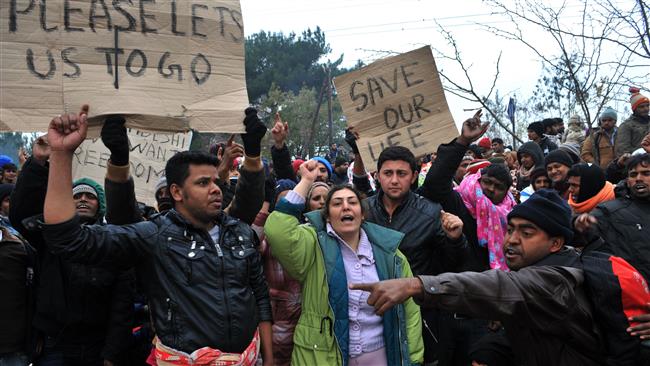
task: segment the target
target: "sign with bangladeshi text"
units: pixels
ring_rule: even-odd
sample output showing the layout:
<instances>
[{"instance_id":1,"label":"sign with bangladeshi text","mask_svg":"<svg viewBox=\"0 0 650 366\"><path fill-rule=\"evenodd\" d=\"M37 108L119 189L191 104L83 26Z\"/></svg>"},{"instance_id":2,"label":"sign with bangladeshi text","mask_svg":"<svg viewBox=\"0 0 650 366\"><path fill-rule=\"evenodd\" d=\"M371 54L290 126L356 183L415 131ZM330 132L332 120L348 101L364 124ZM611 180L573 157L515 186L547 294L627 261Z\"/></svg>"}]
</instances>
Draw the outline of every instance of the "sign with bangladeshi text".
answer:
<instances>
[{"instance_id":1,"label":"sign with bangladeshi text","mask_svg":"<svg viewBox=\"0 0 650 366\"><path fill-rule=\"evenodd\" d=\"M418 157L434 151L439 144L448 142L457 136L458 132L448 107L430 46L402 54L379 60L363 68L345 74L334 79L338 97L349 125L359 132L358 148L367 167L374 167L379 155L384 148L398 145L407 147Z\"/></svg>"},{"instance_id":2,"label":"sign with bangladeshi text","mask_svg":"<svg viewBox=\"0 0 650 366\"><path fill-rule=\"evenodd\" d=\"M243 20L238 0L0 0L0 131L46 131L50 120L64 111L77 112L82 104L90 104L91 131L97 131L103 115L127 114L127 125L134 128L176 131L196 130L214 132L243 132L243 111L248 104L245 77Z\"/></svg>"},{"instance_id":3,"label":"sign with bangladeshi text","mask_svg":"<svg viewBox=\"0 0 650 366\"><path fill-rule=\"evenodd\" d=\"M168 132L152 132L133 129L127 129L129 143L130 173L134 180L136 197L139 202L143 202L156 208L155 193L155 187L160 178L164 176L166 163L176 152L189 150L193 132L182 132L178 133ZM75 151L73 159L73 176L75 180L84 177L90 178L103 185L106 174L106 166L111 154L99 137L95 139L86 139Z\"/></svg>"}]
</instances>

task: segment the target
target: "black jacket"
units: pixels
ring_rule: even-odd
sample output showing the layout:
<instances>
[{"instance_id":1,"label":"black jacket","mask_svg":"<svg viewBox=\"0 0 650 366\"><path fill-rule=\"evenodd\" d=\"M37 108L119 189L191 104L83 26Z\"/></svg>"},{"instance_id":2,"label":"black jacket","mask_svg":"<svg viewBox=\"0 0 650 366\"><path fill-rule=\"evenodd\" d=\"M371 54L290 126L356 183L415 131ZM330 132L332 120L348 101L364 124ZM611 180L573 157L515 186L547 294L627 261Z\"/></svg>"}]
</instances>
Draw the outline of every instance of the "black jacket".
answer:
<instances>
[{"instance_id":1,"label":"black jacket","mask_svg":"<svg viewBox=\"0 0 650 366\"><path fill-rule=\"evenodd\" d=\"M164 344L173 348L190 353L199 348L207 346L227 352L241 353L251 341L259 322L272 320L268 289L263 273L260 255L257 250L258 240L250 226L224 214L217 220L220 230L219 243L214 243L208 232L195 228L173 209L166 213L152 217L150 221L124 226L105 225L81 226L77 217L61 224L45 226L45 236L52 251L71 260L91 264L103 263L108 265L126 267L135 265L138 277L143 283L145 292L149 301L153 325L157 335Z\"/></svg>"},{"instance_id":2,"label":"black jacket","mask_svg":"<svg viewBox=\"0 0 650 366\"><path fill-rule=\"evenodd\" d=\"M135 283L133 271L119 271L105 267L83 265L66 260L52 253L46 248L42 233L36 219L42 213L47 188L48 168L37 163L30 158L25 164L18 179L11 202L10 219L16 228L34 247L39 252L36 270L36 304L33 325L36 329L63 344L104 341L103 358L116 362L121 354L128 346L133 314L133 295Z\"/></svg>"},{"instance_id":3,"label":"black jacket","mask_svg":"<svg viewBox=\"0 0 650 366\"><path fill-rule=\"evenodd\" d=\"M540 139L539 145L544 155L545 156L552 151L558 149L558 147L556 143L552 141L548 138L548 137L544 136Z\"/></svg>"},{"instance_id":4,"label":"black jacket","mask_svg":"<svg viewBox=\"0 0 650 366\"><path fill-rule=\"evenodd\" d=\"M272 157L273 167L277 180L285 179L289 179L296 182L298 181L295 173L291 164L291 155L286 145L282 149L278 149L274 146L271 147L271 153Z\"/></svg>"},{"instance_id":5,"label":"black jacket","mask_svg":"<svg viewBox=\"0 0 650 366\"><path fill-rule=\"evenodd\" d=\"M414 275L433 275L456 270L460 258L464 257L467 247L467 242L464 236L454 242L448 238L442 229L440 215L441 208L439 204L429 201L410 190L404 202L397 208L391 218L386 211L382 199L384 193L380 191L375 195L367 198L368 210L366 220L373 223L399 231L406 235L401 242L399 249L407 258Z\"/></svg>"},{"instance_id":6,"label":"black jacket","mask_svg":"<svg viewBox=\"0 0 650 366\"><path fill-rule=\"evenodd\" d=\"M594 249L612 254L623 258L633 266L644 276L646 280L650 282L650 202L638 200L631 197L624 181L616 187L616 198L598 205L591 213L598 221L596 228L597 233L604 241L603 245Z\"/></svg>"},{"instance_id":7,"label":"black jacket","mask_svg":"<svg viewBox=\"0 0 650 366\"><path fill-rule=\"evenodd\" d=\"M445 211L460 217L464 224L463 231L468 243L467 254L460 259L458 271L481 271L489 269L488 252L486 247L482 247L478 244L476 220L465 206L459 193L452 189L452 180L459 165L468 147L459 143L455 140L448 144L441 144L437 151L437 157L430 168L423 184L419 189L420 195L432 201L440 204Z\"/></svg>"}]
</instances>

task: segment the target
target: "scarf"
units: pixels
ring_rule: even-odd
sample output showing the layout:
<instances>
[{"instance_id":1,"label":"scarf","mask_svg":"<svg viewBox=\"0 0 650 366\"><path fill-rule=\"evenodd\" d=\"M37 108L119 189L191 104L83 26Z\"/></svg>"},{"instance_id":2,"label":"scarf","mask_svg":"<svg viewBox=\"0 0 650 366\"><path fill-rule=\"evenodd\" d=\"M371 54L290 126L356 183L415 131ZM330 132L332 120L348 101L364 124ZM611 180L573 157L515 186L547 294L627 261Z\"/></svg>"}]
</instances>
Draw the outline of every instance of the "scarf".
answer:
<instances>
[{"instance_id":1,"label":"scarf","mask_svg":"<svg viewBox=\"0 0 650 366\"><path fill-rule=\"evenodd\" d=\"M154 355L154 360L156 366L253 366L257 364L260 348L260 340L259 329L255 333L252 341L246 349L240 354L223 352L219 350L208 347L201 348L189 354L166 346L156 337L154 341L155 345L152 351Z\"/></svg>"},{"instance_id":2,"label":"scarf","mask_svg":"<svg viewBox=\"0 0 650 366\"><path fill-rule=\"evenodd\" d=\"M518 171L520 177L527 178L529 177L533 170L535 170L536 166L534 163L532 167L531 165L531 168L527 169L522 165L520 167Z\"/></svg>"},{"instance_id":3,"label":"scarf","mask_svg":"<svg viewBox=\"0 0 650 366\"><path fill-rule=\"evenodd\" d=\"M507 227L507 215L516 204L512 195L509 191L502 202L496 205L488 198L483 193L479 181L482 172L477 173L466 177L456 189L460 195L465 206L476 220L477 224L477 230L478 244L482 247L487 247L489 255L489 260L490 268L508 271L503 252L503 242Z\"/></svg>"},{"instance_id":4,"label":"scarf","mask_svg":"<svg viewBox=\"0 0 650 366\"><path fill-rule=\"evenodd\" d=\"M593 210L599 203L615 199L614 186L611 182L607 181L604 187L600 190L598 194L588 199L581 202L574 202L572 195L569 195L568 203L574 211L579 214L589 212Z\"/></svg>"}]
</instances>

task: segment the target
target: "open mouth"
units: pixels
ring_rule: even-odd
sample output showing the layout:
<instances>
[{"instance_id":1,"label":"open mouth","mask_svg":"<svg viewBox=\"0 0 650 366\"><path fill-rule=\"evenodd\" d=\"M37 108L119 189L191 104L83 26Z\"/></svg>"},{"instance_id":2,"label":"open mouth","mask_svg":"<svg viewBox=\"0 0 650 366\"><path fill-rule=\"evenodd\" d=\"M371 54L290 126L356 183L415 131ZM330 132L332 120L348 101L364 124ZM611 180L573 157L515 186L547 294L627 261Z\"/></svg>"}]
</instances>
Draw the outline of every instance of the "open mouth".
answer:
<instances>
[{"instance_id":1,"label":"open mouth","mask_svg":"<svg viewBox=\"0 0 650 366\"><path fill-rule=\"evenodd\" d=\"M635 186L634 184L634 189L638 192L643 192L648 190L648 186L644 184L636 184Z\"/></svg>"},{"instance_id":2,"label":"open mouth","mask_svg":"<svg viewBox=\"0 0 650 366\"><path fill-rule=\"evenodd\" d=\"M505 249L504 250L504 255L507 257L505 258L510 258L521 255L517 251L511 248L507 248Z\"/></svg>"},{"instance_id":3,"label":"open mouth","mask_svg":"<svg viewBox=\"0 0 650 366\"><path fill-rule=\"evenodd\" d=\"M354 220L354 216L350 215L344 215L341 217L341 221L344 222L353 222Z\"/></svg>"},{"instance_id":4,"label":"open mouth","mask_svg":"<svg viewBox=\"0 0 650 366\"><path fill-rule=\"evenodd\" d=\"M82 203L80 204L79 204L75 207L78 209L87 210L91 208L87 205Z\"/></svg>"}]
</instances>

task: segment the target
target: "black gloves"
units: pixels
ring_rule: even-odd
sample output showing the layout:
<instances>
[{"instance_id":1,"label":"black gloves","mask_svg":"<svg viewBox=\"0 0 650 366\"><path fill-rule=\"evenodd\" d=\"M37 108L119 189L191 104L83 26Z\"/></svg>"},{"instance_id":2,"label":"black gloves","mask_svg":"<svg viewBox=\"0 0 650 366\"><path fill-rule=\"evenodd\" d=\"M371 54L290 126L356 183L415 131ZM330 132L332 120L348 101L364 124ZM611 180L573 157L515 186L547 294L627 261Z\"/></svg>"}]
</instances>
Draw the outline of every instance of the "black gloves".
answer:
<instances>
[{"instance_id":1,"label":"black gloves","mask_svg":"<svg viewBox=\"0 0 650 366\"><path fill-rule=\"evenodd\" d=\"M348 129L346 129L345 132L345 140L351 148L351 149L354 154L358 154L359 152L355 135Z\"/></svg>"},{"instance_id":2,"label":"black gloves","mask_svg":"<svg viewBox=\"0 0 650 366\"><path fill-rule=\"evenodd\" d=\"M243 142L245 154L247 156L256 157L261 155L261 141L266 133L267 129L262 123L257 115L257 110L252 107L248 107L245 111L246 118L245 116L244 122L246 133L241 135Z\"/></svg>"},{"instance_id":3,"label":"black gloves","mask_svg":"<svg viewBox=\"0 0 650 366\"><path fill-rule=\"evenodd\" d=\"M113 165L120 166L124 166L129 164L129 142L126 129L124 125L125 121L124 117L120 115L110 115L105 120L101 132L101 138L103 143L111 152L110 160Z\"/></svg>"}]
</instances>

